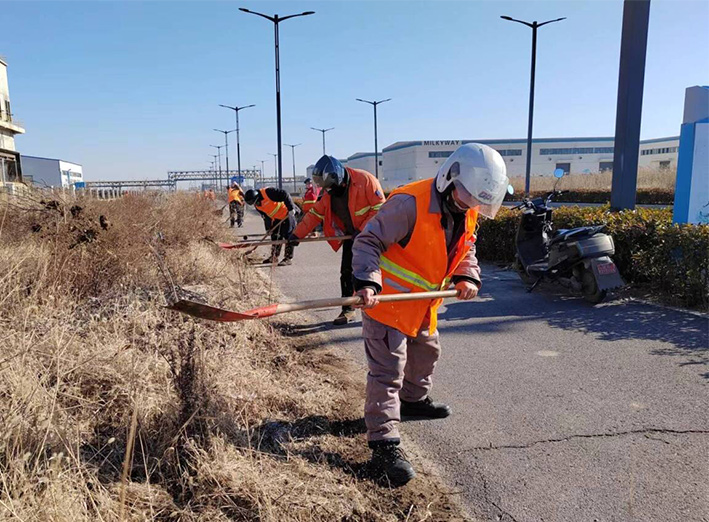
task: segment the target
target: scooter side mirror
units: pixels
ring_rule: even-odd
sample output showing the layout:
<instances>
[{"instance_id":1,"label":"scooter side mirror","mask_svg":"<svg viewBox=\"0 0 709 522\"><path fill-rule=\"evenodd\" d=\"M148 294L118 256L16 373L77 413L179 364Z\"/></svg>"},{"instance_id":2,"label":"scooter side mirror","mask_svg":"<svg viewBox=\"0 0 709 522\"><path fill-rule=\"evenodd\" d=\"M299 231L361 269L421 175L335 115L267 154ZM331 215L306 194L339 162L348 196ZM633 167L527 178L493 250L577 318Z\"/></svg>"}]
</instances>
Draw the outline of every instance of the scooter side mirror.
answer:
<instances>
[{"instance_id":1,"label":"scooter side mirror","mask_svg":"<svg viewBox=\"0 0 709 522\"><path fill-rule=\"evenodd\" d=\"M514 189L512 185L508 183L507 192L509 195L513 195L514 193Z\"/></svg>"},{"instance_id":2,"label":"scooter side mirror","mask_svg":"<svg viewBox=\"0 0 709 522\"><path fill-rule=\"evenodd\" d=\"M565 174L565 172L563 169L559 168L558 168L554 170L554 177L558 178L562 178Z\"/></svg>"}]
</instances>

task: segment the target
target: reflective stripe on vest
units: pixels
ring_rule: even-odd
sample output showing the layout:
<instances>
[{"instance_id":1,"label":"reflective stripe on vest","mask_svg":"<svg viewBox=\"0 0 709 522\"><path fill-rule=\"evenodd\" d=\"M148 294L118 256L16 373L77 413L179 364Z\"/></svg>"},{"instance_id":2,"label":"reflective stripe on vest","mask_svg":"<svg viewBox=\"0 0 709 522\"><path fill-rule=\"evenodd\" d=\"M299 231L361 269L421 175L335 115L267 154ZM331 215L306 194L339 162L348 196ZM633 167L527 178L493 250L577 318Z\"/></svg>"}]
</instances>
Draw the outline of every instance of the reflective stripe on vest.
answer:
<instances>
[{"instance_id":1,"label":"reflective stripe on vest","mask_svg":"<svg viewBox=\"0 0 709 522\"><path fill-rule=\"evenodd\" d=\"M388 272L400 279L409 283L417 287L423 291L436 291L440 289L440 285L437 285L428 281L424 278L412 271L406 269L390 260L383 255L382 254L380 261L380 268L384 271Z\"/></svg>"},{"instance_id":2,"label":"reflective stripe on vest","mask_svg":"<svg viewBox=\"0 0 709 522\"><path fill-rule=\"evenodd\" d=\"M266 195L265 189L261 189L260 192L262 199L261 203L256 205L256 208L267 214L269 218L279 221L287 218L288 214L287 208L283 202L275 202Z\"/></svg>"}]
</instances>

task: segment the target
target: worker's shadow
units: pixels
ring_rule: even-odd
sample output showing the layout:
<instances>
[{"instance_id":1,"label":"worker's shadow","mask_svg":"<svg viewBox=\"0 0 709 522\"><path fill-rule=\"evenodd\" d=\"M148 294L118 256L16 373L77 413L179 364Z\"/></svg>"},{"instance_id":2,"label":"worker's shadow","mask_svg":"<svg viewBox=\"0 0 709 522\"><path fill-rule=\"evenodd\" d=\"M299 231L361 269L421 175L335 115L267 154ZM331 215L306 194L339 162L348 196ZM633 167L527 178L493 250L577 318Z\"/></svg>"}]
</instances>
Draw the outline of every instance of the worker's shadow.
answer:
<instances>
[{"instance_id":1,"label":"worker's shadow","mask_svg":"<svg viewBox=\"0 0 709 522\"><path fill-rule=\"evenodd\" d=\"M336 326L332 324L332 321L324 321L317 323L297 324L282 322L272 322L273 326L278 329L283 336L291 338L297 338L319 333L342 331L354 328L361 328L361 321L356 321L346 325Z\"/></svg>"},{"instance_id":2,"label":"worker's shadow","mask_svg":"<svg viewBox=\"0 0 709 522\"><path fill-rule=\"evenodd\" d=\"M293 421L269 421L262 424L251 433L251 440L254 447L271 455L287 458L296 455L305 459L312 463L320 463L325 462L333 468L339 469L358 478L367 478L369 474L366 451L361 455L356 455L357 459L346 459L340 452L328 450L326 441L316 440L320 437L330 435L344 439L353 439L367 432L363 417L340 420L331 420L324 416L318 415L313 415ZM343 441L341 446L348 447L355 447L361 450L366 447L361 441Z\"/></svg>"}]
</instances>

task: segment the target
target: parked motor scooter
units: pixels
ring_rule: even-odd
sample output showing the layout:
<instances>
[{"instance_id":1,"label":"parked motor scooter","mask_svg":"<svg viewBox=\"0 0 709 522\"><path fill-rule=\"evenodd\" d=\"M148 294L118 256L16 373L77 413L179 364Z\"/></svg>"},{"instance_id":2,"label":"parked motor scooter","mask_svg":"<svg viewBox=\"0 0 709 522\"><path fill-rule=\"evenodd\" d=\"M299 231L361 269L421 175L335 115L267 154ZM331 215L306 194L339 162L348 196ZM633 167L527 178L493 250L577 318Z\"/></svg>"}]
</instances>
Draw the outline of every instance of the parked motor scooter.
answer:
<instances>
[{"instance_id":1,"label":"parked motor scooter","mask_svg":"<svg viewBox=\"0 0 709 522\"><path fill-rule=\"evenodd\" d=\"M516 237L516 258L514 267L525 284L530 285L529 293L543 280L557 281L583 295L584 299L594 304L601 302L606 296L608 290L624 286L624 282L619 274L617 267L610 256L614 254L614 244L611 236L602 232L606 225L591 226L568 229L554 230L552 220L553 209L549 206L555 197L563 193L555 189L565 172L561 169L556 169L554 175L557 179L553 190L543 198L526 199L514 209L522 209L522 215Z\"/></svg>"}]
</instances>

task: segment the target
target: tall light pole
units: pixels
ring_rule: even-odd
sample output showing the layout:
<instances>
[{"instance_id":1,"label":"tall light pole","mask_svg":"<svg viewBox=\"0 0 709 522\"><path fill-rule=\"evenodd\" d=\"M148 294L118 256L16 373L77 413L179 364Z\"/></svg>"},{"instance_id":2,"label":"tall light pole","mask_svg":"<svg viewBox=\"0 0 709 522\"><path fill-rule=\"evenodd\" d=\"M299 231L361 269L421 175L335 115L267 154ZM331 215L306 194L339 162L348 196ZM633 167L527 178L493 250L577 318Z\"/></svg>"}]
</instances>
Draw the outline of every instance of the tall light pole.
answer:
<instances>
[{"instance_id":1,"label":"tall light pole","mask_svg":"<svg viewBox=\"0 0 709 522\"><path fill-rule=\"evenodd\" d=\"M377 126L377 105L384 103L391 100L391 98L379 101L370 101L358 98L355 100L372 105L374 110L374 133L375 155L375 176L378 180L378 168L379 164L378 155L378 149Z\"/></svg>"},{"instance_id":2,"label":"tall light pole","mask_svg":"<svg viewBox=\"0 0 709 522\"><path fill-rule=\"evenodd\" d=\"M278 160L277 164L278 180L278 187L282 189L282 159L281 155L282 151L281 132L281 112L280 89L280 73L279 50L279 23L288 19L303 16L312 15L315 11L307 11L299 14L289 15L280 18L278 14L271 16L260 13L244 8L238 8L243 12L256 15L268 20L273 23L274 27L275 57L276 102L277 132L277 149Z\"/></svg>"},{"instance_id":3,"label":"tall light pole","mask_svg":"<svg viewBox=\"0 0 709 522\"><path fill-rule=\"evenodd\" d=\"M268 153L274 157L274 177L278 179L279 188L282 188L282 173L280 169L280 165L279 165L281 157L280 158L280 153Z\"/></svg>"},{"instance_id":4,"label":"tall light pole","mask_svg":"<svg viewBox=\"0 0 709 522\"><path fill-rule=\"evenodd\" d=\"M240 107L236 106L229 106L220 104L221 107L227 108L232 110L235 112L236 132L236 139L237 161L237 166L238 174L241 183L241 174L240 151L240 145L239 122L239 111L248 108L256 106L254 104Z\"/></svg>"},{"instance_id":5,"label":"tall light pole","mask_svg":"<svg viewBox=\"0 0 709 522\"><path fill-rule=\"evenodd\" d=\"M292 158L293 176L293 180L294 192L297 192L296 179L295 155L294 150L296 146L302 145L302 143L301 143L293 145L289 144L284 144L292 148Z\"/></svg>"},{"instance_id":6,"label":"tall light pole","mask_svg":"<svg viewBox=\"0 0 709 522\"><path fill-rule=\"evenodd\" d=\"M535 71L536 65L536 52L537 32L538 28L548 24L567 19L564 17L539 23L536 20L531 23L524 21L514 19L508 16L501 16L502 19L519 23L527 26L532 29L532 50L531 63L530 86L528 126L527 149L526 167L525 194L529 195L530 190L531 168L532 146L533 111L534 107Z\"/></svg>"},{"instance_id":7,"label":"tall light pole","mask_svg":"<svg viewBox=\"0 0 709 522\"><path fill-rule=\"evenodd\" d=\"M224 144L226 160L226 185L229 186L229 167L228 146L228 140L227 135L232 132L236 132L233 130L227 131L218 129L213 129L214 131L224 133L225 144Z\"/></svg>"},{"instance_id":8,"label":"tall light pole","mask_svg":"<svg viewBox=\"0 0 709 522\"><path fill-rule=\"evenodd\" d=\"M260 160L261 162L261 173L260 171L261 185L265 184L264 183L264 165L266 160Z\"/></svg>"},{"instance_id":9,"label":"tall light pole","mask_svg":"<svg viewBox=\"0 0 709 522\"><path fill-rule=\"evenodd\" d=\"M217 186L220 187L221 183L221 148L225 147L223 145L209 145L212 147L217 148L218 154L217 156L218 160L218 182Z\"/></svg>"},{"instance_id":10,"label":"tall light pole","mask_svg":"<svg viewBox=\"0 0 709 522\"><path fill-rule=\"evenodd\" d=\"M334 130L334 128L322 129L311 127L312 130L314 130L318 131L322 133L323 151L323 155L326 155L325 137L325 133L331 130Z\"/></svg>"}]
</instances>

